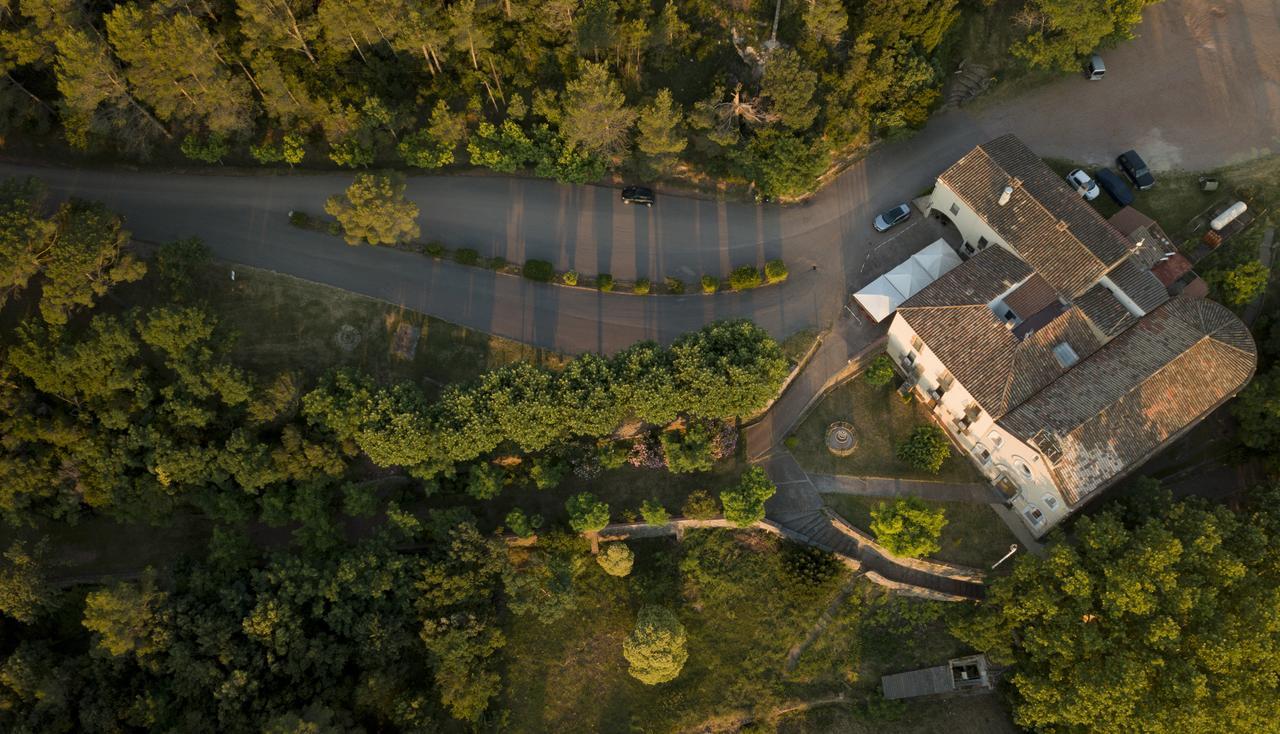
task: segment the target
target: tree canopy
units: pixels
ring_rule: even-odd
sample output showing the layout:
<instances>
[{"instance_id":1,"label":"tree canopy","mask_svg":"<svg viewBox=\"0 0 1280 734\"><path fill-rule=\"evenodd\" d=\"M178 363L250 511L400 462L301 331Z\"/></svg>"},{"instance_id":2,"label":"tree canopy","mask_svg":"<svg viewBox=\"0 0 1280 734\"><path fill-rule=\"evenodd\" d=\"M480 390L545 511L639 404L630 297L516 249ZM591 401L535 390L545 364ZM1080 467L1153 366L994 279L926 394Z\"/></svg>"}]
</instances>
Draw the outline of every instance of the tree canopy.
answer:
<instances>
[{"instance_id":1,"label":"tree canopy","mask_svg":"<svg viewBox=\"0 0 1280 734\"><path fill-rule=\"evenodd\" d=\"M636 679L648 685L656 685L674 680L680 673L688 657L686 630L674 613L665 607L655 606L645 606L638 614L635 628L623 643L623 655L630 665L628 672Z\"/></svg>"},{"instance_id":2,"label":"tree canopy","mask_svg":"<svg viewBox=\"0 0 1280 734\"><path fill-rule=\"evenodd\" d=\"M1173 501L1167 493L1077 519L1073 539L1057 538L1044 557L1021 555L1011 575L992 581L985 604L955 630L962 640L987 653L995 662L1014 665L1010 676L1017 724L1039 730L1111 732L1228 732L1269 730L1280 712L1280 575L1280 518L1274 512L1276 493L1273 489L1257 501L1257 512L1241 515L1193 501Z\"/></svg>"},{"instance_id":3,"label":"tree canopy","mask_svg":"<svg viewBox=\"0 0 1280 734\"><path fill-rule=\"evenodd\" d=\"M420 230L416 221L419 214L418 206L404 197L405 183L401 177L387 175L359 174L343 194L330 197L325 206L325 211L336 218L348 244L394 244L411 240L419 236Z\"/></svg>"},{"instance_id":4,"label":"tree canopy","mask_svg":"<svg viewBox=\"0 0 1280 734\"><path fill-rule=\"evenodd\" d=\"M893 554L910 558L929 556L940 550L939 537L947 522L943 508L931 508L921 499L914 497L898 498L891 503L879 502L871 511L871 521L870 528L877 542Z\"/></svg>"}]
</instances>

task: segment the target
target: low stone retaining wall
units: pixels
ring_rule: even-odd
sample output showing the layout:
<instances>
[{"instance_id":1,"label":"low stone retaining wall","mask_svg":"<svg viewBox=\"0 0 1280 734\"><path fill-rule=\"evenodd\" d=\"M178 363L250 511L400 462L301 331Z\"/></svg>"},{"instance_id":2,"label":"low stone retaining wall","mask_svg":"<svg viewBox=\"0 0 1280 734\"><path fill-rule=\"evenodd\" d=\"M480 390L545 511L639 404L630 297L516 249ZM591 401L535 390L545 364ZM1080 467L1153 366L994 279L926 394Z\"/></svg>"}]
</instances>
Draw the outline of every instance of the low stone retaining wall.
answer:
<instances>
[{"instance_id":1,"label":"low stone retaining wall","mask_svg":"<svg viewBox=\"0 0 1280 734\"><path fill-rule=\"evenodd\" d=\"M887 559L899 565L933 575L958 580L981 584L985 583L985 573L978 569L928 560L901 557L893 554L877 543L865 533L850 524L829 508L824 507L823 511L831 520L834 527L840 532L852 538L859 543L872 548Z\"/></svg>"}]
</instances>

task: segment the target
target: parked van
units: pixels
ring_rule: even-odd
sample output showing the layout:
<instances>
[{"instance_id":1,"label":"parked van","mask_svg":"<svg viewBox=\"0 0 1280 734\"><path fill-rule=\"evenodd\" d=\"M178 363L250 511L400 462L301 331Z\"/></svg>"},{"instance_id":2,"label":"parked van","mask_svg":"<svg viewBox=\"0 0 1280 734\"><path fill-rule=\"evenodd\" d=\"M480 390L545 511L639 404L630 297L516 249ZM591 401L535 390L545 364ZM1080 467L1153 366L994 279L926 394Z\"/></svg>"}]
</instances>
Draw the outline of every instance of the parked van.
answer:
<instances>
[{"instance_id":1,"label":"parked van","mask_svg":"<svg viewBox=\"0 0 1280 734\"><path fill-rule=\"evenodd\" d=\"M1088 80L1101 80L1105 76L1106 68L1102 58L1099 54L1093 54L1090 59L1086 67L1086 76Z\"/></svg>"}]
</instances>

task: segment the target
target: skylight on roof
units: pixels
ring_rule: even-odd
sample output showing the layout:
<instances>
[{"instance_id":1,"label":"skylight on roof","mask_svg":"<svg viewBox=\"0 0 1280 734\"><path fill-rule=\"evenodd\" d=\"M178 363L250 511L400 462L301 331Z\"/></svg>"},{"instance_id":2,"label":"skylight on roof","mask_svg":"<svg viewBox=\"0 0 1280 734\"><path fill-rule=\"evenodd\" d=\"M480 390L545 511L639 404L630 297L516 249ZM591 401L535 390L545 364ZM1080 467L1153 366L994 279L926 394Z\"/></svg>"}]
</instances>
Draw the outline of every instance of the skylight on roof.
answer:
<instances>
[{"instance_id":1,"label":"skylight on roof","mask_svg":"<svg viewBox=\"0 0 1280 734\"><path fill-rule=\"evenodd\" d=\"M1052 349L1054 356L1062 368L1068 368L1079 362L1079 357L1071 346L1067 342L1062 342L1055 345Z\"/></svg>"}]
</instances>

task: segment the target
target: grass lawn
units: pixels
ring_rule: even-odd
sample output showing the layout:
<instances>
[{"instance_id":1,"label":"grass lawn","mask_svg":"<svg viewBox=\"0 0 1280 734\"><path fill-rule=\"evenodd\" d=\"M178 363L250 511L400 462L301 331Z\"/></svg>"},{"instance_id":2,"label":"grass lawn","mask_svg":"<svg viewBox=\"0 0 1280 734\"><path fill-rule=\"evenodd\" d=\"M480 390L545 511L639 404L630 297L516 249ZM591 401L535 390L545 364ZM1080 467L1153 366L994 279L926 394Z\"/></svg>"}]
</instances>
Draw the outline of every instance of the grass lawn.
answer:
<instances>
[{"instance_id":1,"label":"grass lawn","mask_svg":"<svg viewBox=\"0 0 1280 734\"><path fill-rule=\"evenodd\" d=\"M953 451L937 475L915 469L895 458L895 446L908 436L916 426L931 423L926 409L915 402L905 403L897 396L894 385L873 387L859 375L832 391L810 413L795 431L788 446L804 468L815 473L942 480L963 482L980 481L981 477L963 455ZM844 421L853 425L858 439L857 449L848 457L834 456L825 446L825 433L834 421Z\"/></svg>"},{"instance_id":2,"label":"grass lawn","mask_svg":"<svg viewBox=\"0 0 1280 734\"><path fill-rule=\"evenodd\" d=\"M1022 731L1013 724L1008 711L998 695L980 695L934 700L919 700L897 707L884 707L882 716L868 716L863 712L848 706L827 706L786 716L778 724L777 734L827 734L831 732L846 734L965 734L978 731L984 734L1017 734ZM896 712L897 718L888 718Z\"/></svg>"},{"instance_id":3,"label":"grass lawn","mask_svg":"<svg viewBox=\"0 0 1280 734\"><path fill-rule=\"evenodd\" d=\"M845 593L850 573L841 566L830 579L815 585L793 581L785 561L792 548L784 541L758 532L709 530L690 532L683 543L662 539L631 542L637 557L632 576L622 579L606 576L596 563L588 563L577 583L578 609L557 622L543 626L532 618L510 617L506 623L504 708L509 709L508 729L523 732L553 732L733 730L744 717L767 715L784 705L843 692L854 702L875 699L880 673L939 663L960 651L946 631L946 617L960 609L943 603L889 596L863 580L852 581L852 593ZM689 657L679 677L670 683L647 687L629 676L621 647L641 606L657 603L674 610L687 630ZM805 639L835 600L844 600L790 673L784 672L790 649Z\"/></svg>"},{"instance_id":4,"label":"grass lawn","mask_svg":"<svg viewBox=\"0 0 1280 734\"><path fill-rule=\"evenodd\" d=\"M522 360L558 369L566 360L560 355L456 325L371 298L281 274L237 265L235 282L229 279L229 265L213 264L193 290L201 294L206 308L217 316L223 328L236 337L230 355L235 362L265 375L287 370L300 370L313 377L333 367L358 367L384 381L415 380L431 395L447 383L470 380L487 369ZM403 322L421 330L414 358L408 361L392 354L392 338ZM121 287L119 296L126 304L160 305L164 296L144 281L142 285Z\"/></svg>"},{"instance_id":5,"label":"grass lawn","mask_svg":"<svg viewBox=\"0 0 1280 734\"><path fill-rule=\"evenodd\" d=\"M985 569L1005 555L1009 547L1018 540L991 508L984 504L923 500L932 508L942 508L948 521L942 532L940 540L941 551L929 557L936 560ZM870 534L871 511L882 498L837 494L824 494L823 498L826 504L852 525Z\"/></svg>"}]
</instances>

